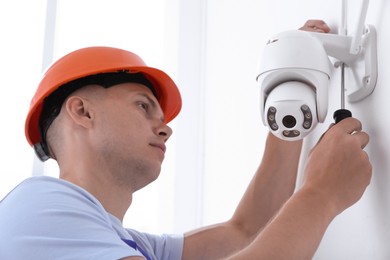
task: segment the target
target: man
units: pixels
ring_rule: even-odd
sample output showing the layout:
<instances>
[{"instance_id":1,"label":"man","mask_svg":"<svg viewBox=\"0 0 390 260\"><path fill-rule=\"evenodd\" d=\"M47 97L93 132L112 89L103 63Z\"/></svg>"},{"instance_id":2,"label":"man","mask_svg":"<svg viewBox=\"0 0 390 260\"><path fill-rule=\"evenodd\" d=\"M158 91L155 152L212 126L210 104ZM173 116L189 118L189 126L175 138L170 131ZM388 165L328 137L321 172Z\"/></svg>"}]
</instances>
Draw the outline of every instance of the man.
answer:
<instances>
[{"instance_id":1,"label":"man","mask_svg":"<svg viewBox=\"0 0 390 260\"><path fill-rule=\"evenodd\" d=\"M52 65L44 76L34 97L26 121L26 137L42 161L51 157L57 161L60 169L60 178L38 177L27 179L6 196L0 204L0 259L170 259L311 259L326 229L334 217L359 200L370 181L371 169L367 154L362 150L368 144L368 135L362 131L361 123L357 119L348 118L333 126L325 133L310 155L306 166L303 186L293 195L302 141L285 142L269 133L263 159L249 186L232 217L228 221L187 233L182 236L156 236L124 228L121 222L132 201L132 194L152 182L158 177L165 152L165 143L173 133L167 124L179 113L181 105L180 94L174 82L164 72L146 66L137 55L120 49L105 47L91 47L75 51L65 56ZM328 32L329 28L321 21L307 21L302 29Z\"/></svg>"}]
</instances>

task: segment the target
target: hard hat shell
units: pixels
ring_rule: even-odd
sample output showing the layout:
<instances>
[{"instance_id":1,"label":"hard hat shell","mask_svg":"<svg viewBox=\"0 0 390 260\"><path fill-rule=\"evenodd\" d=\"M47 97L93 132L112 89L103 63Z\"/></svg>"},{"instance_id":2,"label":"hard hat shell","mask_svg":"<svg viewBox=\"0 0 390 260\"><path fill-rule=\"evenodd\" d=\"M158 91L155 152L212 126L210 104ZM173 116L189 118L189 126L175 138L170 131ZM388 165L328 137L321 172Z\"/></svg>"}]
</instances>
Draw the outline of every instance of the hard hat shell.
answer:
<instances>
[{"instance_id":1,"label":"hard hat shell","mask_svg":"<svg viewBox=\"0 0 390 260\"><path fill-rule=\"evenodd\" d=\"M114 72L126 70L130 73L143 73L151 83L155 89L159 103L164 114L165 123L169 122L177 116L181 109L181 95L174 81L164 72L158 69L152 67L148 67L142 59L137 55L131 52L122 49L110 47L97 46L83 48L72 52L64 56L51 65L45 73L31 102L30 107L25 124L25 134L28 142L32 146L43 141L39 129L39 120L43 105L44 99L57 89L64 84L79 78L100 73Z\"/></svg>"}]
</instances>

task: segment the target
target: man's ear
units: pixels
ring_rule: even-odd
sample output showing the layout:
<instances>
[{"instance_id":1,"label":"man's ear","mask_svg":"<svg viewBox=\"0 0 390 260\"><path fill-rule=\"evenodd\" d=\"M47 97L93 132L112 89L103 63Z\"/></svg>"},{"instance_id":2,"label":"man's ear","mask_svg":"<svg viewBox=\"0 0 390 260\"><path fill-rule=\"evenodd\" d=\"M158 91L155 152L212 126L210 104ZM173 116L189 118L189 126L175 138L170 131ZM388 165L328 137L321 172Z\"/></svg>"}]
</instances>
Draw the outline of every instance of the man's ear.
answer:
<instances>
[{"instance_id":1,"label":"man's ear","mask_svg":"<svg viewBox=\"0 0 390 260\"><path fill-rule=\"evenodd\" d=\"M88 100L82 97L78 96L70 96L66 101L65 107L68 115L74 122L74 123L83 127L88 128L92 126L93 117L94 113L93 113L91 104L88 101Z\"/></svg>"}]
</instances>

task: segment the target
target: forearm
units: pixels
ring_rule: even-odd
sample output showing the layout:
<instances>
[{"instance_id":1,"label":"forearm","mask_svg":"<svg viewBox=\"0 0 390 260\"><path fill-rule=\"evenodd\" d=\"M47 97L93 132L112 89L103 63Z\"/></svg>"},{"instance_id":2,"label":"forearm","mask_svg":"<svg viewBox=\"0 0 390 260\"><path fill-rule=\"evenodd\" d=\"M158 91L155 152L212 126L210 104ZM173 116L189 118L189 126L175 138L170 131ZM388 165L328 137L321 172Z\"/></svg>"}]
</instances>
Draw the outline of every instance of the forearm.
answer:
<instances>
[{"instance_id":1,"label":"forearm","mask_svg":"<svg viewBox=\"0 0 390 260\"><path fill-rule=\"evenodd\" d=\"M269 133L262 161L242 199L239 204L232 218L227 222L197 230L186 234L183 259L219 259L227 256L245 247L254 239L291 195L294 191L297 171L302 141L288 142L279 139Z\"/></svg>"},{"instance_id":2,"label":"forearm","mask_svg":"<svg viewBox=\"0 0 390 260\"><path fill-rule=\"evenodd\" d=\"M331 204L327 205L319 202L327 201L322 198L319 198L315 192L298 191L283 207L275 217L252 243L246 248L229 259L233 260L246 259L300 259L312 259L313 256L329 224L337 214L337 211L333 208Z\"/></svg>"},{"instance_id":3,"label":"forearm","mask_svg":"<svg viewBox=\"0 0 390 260\"><path fill-rule=\"evenodd\" d=\"M239 226L251 236L255 236L269 221L294 192L298 167L302 141L289 142L281 140L270 133L267 139L266 146L261 163L245 193L231 221Z\"/></svg>"}]
</instances>

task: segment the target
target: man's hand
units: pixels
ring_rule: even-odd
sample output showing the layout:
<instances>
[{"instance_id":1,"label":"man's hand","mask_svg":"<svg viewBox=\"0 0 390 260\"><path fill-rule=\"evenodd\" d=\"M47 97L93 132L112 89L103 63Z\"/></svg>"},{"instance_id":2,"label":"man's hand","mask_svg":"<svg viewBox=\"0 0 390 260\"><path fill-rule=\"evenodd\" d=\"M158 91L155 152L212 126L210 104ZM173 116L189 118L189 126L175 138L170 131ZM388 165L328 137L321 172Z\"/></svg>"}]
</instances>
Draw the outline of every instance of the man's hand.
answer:
<instances>
[{"instance_id":1,"label":"man's hand","mask_svg":"<svg viewBox=\"0 0 390 260\"><path fill-rule=\"evenodd\" d=\"M300 30L316 32L322 33L326 33L330 32L330 28L328 26L324 21L320 20L308 20L300 29Z\"/></svg>"},{"instance_id":2,"label":"man's hand","mask_svg":"<svg viewBox=\"0 0 390 260\"><path fill-rule=\"evenodd\" d=\"M305 179L302 189L307 189L320 196L321 201L331 203L331 207L335 210L335 214L339 214L345 209L352 205L360 199L363 193L370 182L372 172L372 168L367 153L362 149L369 143L369 136L362 129L361 122L354 118L347 118L337 124L332 126L323 136L319 143L313 149L308 159L305 171Z\"/></svg>"}]
</instances>

